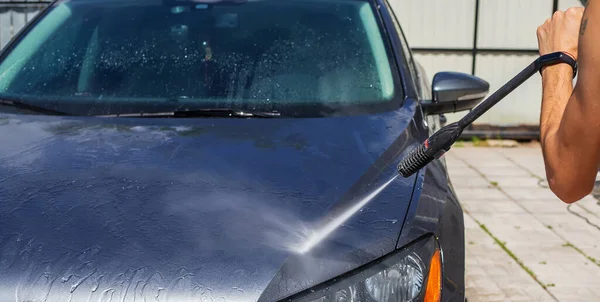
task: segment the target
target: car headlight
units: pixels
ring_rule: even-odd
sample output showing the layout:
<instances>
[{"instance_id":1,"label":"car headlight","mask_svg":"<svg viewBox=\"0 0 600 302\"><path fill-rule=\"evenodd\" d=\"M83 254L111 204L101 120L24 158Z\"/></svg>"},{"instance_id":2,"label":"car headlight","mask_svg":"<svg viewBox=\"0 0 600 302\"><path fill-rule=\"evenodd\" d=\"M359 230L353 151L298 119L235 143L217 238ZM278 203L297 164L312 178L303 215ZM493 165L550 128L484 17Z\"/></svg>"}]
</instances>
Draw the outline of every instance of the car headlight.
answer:
<instances>
[{"instance_id":1,"label":"car headlight","mask_svg":"<svg viewBox=\"0 0 600 302\"><path fill-rule=\"evenodd\" d=\"M316 287L301 293L290 299L294 301L309 302L353 302L357 301L376 302L409 302L414 301L439 302L441 295L441 259L436 240L432 237L418 240L405 248L345 275L329 281Z\"/></svg>"}]
</instances>

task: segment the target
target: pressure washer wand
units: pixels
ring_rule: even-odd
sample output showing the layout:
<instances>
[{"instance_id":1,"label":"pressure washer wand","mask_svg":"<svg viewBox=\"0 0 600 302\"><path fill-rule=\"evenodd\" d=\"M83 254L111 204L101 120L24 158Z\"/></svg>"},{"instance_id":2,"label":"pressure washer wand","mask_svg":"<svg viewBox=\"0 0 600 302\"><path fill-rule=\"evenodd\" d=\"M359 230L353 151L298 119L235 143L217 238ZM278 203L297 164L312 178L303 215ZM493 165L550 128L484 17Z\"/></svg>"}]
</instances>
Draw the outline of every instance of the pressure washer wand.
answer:
<instances>
[{"instance_id":1,"label":"pressure washer wand","mask_svg":"<svg viewBox=\"0 0 600 302\"><path fill-rule=\"evenodd\" d=\"M471 124L505 97L536 73L544 67L557 64L564 63L571 65L574 71L574 77L577 71L577 63L572 57L562 51L541 56L533 62L508 82L481 103L460 120L442 128L426 140L418 147L410 152L397 166L398 171L403 177L408 178L434 160L439 158L448 151L460 136L466 127Z\"/></svg>"}]
</instances>

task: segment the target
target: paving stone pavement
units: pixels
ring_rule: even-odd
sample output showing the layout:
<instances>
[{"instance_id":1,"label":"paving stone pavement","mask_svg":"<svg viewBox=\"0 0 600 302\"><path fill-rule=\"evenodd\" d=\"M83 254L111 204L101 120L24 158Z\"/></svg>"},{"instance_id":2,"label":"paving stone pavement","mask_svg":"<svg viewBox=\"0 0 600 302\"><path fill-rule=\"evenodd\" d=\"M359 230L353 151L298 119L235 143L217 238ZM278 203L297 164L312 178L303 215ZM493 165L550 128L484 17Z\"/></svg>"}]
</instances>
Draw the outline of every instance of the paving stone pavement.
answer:
<instances>
[{"instance_id":1,"label":"paving stone pavement","mask_svg":"<svg viewBox=\"0 0 600 302\"><path fill-rule=\"evenodd\" d=\"M517 148L455 147L445 155L451 180L465 212L466 244L466 291L469 302L482 301L600 301L600 213L599 201L591 195L572 205L563 204L545 185L545 172L541 150L537 144Z\"/></svg>"}]
</instances>

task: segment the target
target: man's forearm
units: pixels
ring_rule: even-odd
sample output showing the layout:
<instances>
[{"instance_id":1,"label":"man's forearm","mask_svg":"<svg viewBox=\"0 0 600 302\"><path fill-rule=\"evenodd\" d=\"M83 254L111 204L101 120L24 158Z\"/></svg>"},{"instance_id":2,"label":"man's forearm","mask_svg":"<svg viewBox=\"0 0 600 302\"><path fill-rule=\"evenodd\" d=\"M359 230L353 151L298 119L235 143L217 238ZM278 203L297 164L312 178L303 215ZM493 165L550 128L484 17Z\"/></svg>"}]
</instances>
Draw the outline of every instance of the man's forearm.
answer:
<instances>
[{"instance_id":1,"label":"man's forearm","mask_svg":"<svg viewBox=\"0 0 600 302\"><path fill-rule=\"evenodd\" d=\"M546 168L546 174L550 188L559 198L568 203L575 202L592 191L600 162L600 101L600 87L598 83L600 76L600 40L596 37L600 36L600 0L589 1L586 8L571 8L565 11L558 11L537 29L538 44L541 55L559 51L568 52L578 61L579 77L577 84L573 87L572 72L565 63L549 67L543 71L543 101L540 123L542 149Z\"/></svg>"},{"instance_id":2,"label":"man's forearm","mask_svg":"<svg viewBox=\"0 0 600 302\"><path fill-rule=\"evenodd\" d=\"M563 166L560 172L562 161L568 159L573 150L564 149L569 146L574 147L565 142L564 132L559 131L566 107L573 93L572 72L568 66L561 64L544 69L542 73L543 93L540 122L540 135L543 154L546 170L546 176L550 187L558 197L565 201L571 202L575 199L571 184L563 179L556 179L561 175L573 175L570 173L565 173L570 167Z\"/></svg>"},{"instance_id":3,"label":"man's forearm","mask_svg":"<svg viewBox=\"0 0 600 302\"><path fill-rule=\"evenodd\" d=\"M573 91L573 72L570 66L563 64L547 67L542 71L543 79L542 83L543 87L543 96L541 109L540 128L541 141L543 146L549 143L546 139L554 137L560 126L561 121L563 118L563 114Z\"/></svg>"},{"instance_id":4,"label":"man's forearm","mask_svg":"<svg viewBox=\"0 0 600 302\"><path fill-rule=\"evenodd\" d=\"M582 198L591 191L595 174L594 154L590 154L590 150L594 150L593 143L585 137L590 135L590 125L580 122L586 118L581 102L583 99L577 97L577 88L573 86L573 73L570 67L563 64L548 68L543 71L543 94L540 130L542 148L546 169L546 174L550 187L557 196L566 202L574 202Z\"/></svg>"}]
</instances>

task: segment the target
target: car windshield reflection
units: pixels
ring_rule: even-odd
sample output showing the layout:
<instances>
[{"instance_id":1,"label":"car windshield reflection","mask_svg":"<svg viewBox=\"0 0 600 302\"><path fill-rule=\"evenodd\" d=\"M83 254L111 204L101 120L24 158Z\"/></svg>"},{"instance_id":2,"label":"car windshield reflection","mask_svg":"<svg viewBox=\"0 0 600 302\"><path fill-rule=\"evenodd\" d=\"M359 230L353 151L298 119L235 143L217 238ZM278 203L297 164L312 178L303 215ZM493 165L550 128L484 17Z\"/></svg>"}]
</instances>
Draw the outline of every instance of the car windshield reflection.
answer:
<instances>
[{"instance_id":1,"label":"car windshield reflection","mask_svg":"<svg viewBox=\"0 0 600 302\"><path fill-rule=\"evenodd\" d=\"M313 1L299 0L277 1L207 1L203 3L149 0L130 2L109 0L105 1L59 1L11 47L0 65L0 98L19 99L32 104L52 104L55 110L87 115L91 112L110 114L156 111L166 109L165 100L180 99L182 95L193 101L194 108L228 108L263 111L309 110L315 115L321 107L340 108L355 106L382 106L401 99L388 45L383 37L379 21L370 3L361 1Z\"/></svg>"}]
</instances>

